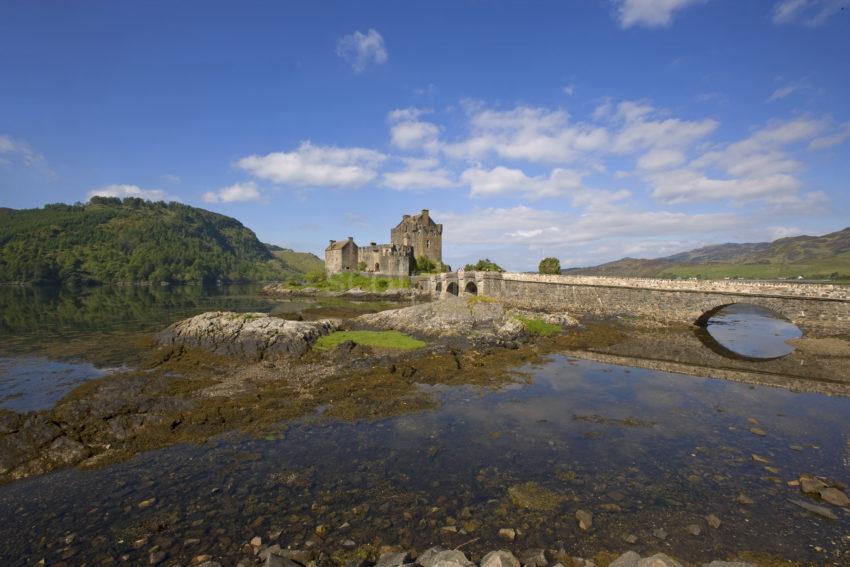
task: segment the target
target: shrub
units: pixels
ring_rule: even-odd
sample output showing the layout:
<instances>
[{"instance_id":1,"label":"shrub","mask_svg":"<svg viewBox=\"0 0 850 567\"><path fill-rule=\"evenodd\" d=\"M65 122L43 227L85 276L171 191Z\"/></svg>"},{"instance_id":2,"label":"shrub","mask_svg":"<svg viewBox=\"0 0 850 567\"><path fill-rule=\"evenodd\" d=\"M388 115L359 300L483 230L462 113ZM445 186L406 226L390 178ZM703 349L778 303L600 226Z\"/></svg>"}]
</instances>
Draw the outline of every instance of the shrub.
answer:
<instances>
[{"instance_id":1,"label":"shrub","mask_svg":"<svg viewBox=\"0 0 850 567\"><path fill-rule=\"evenodd\" d=\"M506 271L498 265L487 258L481 259L475 264L468 264L465 266L465 270L470 271L501 272Z\"/></svg>"},{"instance_id":2,"label":"shrub","mask_svg":"<svg viewBox=\"0 0 850 567\"><path fill-rule=\"evenodd\" d=\"M541 274L561 274L561 269L559 259L552 257L547 257L540 261L538 271Z\"/></svg>"}]
</instances>

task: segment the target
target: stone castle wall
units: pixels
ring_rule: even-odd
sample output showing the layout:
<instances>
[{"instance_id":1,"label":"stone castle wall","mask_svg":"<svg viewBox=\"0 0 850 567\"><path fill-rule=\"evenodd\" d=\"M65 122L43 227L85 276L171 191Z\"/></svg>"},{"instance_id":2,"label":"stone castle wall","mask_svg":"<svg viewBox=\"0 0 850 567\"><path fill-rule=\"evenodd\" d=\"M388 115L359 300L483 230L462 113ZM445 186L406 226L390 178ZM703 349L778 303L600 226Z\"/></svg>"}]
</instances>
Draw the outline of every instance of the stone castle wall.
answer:
<instances>
[{"instance_id":1,"label":"stone castle wall","mask_svg":"<svg viewBox=\"0 0 850 567\"><path fill-rule=\"evenodd\" d=\"M411 274L416 266L412 251L409 247L400 247L385 244L358 247L358 264L362 263L366 266L365 271L390 276L407 276Z\"/></svg>"},{"instance_id":2,"label":"stone castle wall","mask_svg":"<svg viewBox=\"0 0 850 567\"><path fill-rule=\"evenodd\" d=\"M434 262L440 264L442 263L442 225L433 223L430 218L428 210L424 210L418 215L405 215L401 223L391 230L391 242L397 246L412 246L415 257L425 256Z\"/></svg>"}]
</instances>

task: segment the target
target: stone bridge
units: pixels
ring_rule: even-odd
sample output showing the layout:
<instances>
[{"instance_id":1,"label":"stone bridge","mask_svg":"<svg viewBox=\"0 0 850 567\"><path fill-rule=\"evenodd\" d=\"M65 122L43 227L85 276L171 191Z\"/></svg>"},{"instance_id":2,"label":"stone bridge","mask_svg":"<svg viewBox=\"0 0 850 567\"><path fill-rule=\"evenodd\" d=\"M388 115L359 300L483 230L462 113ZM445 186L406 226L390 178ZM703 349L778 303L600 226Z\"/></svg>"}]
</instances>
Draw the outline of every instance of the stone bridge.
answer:
<instances>
[{"instance_id":1,"label":"stone bridge","mask_svg":"<svg viewBox=\"0 0 850 567\"><path fill-rule=\"evenodd\" d=\"M413 281L418 288L429 291L434 299L456 296L482 295L496 298L512 307L549 311L566 311L573 314L618 315L638 316L667 323L671 322L704 325L711 316L724 306L739 303L754 304L768 309L792 322L809 334L824 335L850 334L850 286L767 281L715 280L708 281L525 274L521 273L461 272L418 277Z\"/></svg>"}]
</instances>

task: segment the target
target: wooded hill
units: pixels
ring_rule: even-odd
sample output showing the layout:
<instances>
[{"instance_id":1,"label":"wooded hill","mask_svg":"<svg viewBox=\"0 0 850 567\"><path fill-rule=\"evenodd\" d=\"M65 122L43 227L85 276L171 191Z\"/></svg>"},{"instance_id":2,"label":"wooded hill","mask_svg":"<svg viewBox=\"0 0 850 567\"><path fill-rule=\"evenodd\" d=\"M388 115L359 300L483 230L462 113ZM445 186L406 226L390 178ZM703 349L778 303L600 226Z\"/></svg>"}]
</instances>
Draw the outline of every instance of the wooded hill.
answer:
<instances>
[{"instance_id":1,"label":"wooded hill","mask_svg":"<svg viewBox=\"0 0 850 567\"><path fill-rule=\"evenodd\" d=\"M95 197L85 204L52 204L39 209L0 209L0 283L81 284L183 282L239 282L289 279L304 273L296 253L294 265L278 257L247 228L234 218L179 203L151 202L136 198Z\"/></svg>"},{"instance_id":2,"label":"wooded hill","mask_svg":"<svg viewBox=\"0 0 850 567\"><path fill-rule=\"evenodd\" d=\"M673 278L694 277L710 279L729 278L764 279L795 279L801 276L805 279L844 281L850 280L850 227L839 231L821 236L801 236L785 238L766 243L731 243L709 246L657 259L644 259L626 258L594 267L567 269L564 273L579 275L607 275L612 276Z\"/></svg>"}]
</instances>

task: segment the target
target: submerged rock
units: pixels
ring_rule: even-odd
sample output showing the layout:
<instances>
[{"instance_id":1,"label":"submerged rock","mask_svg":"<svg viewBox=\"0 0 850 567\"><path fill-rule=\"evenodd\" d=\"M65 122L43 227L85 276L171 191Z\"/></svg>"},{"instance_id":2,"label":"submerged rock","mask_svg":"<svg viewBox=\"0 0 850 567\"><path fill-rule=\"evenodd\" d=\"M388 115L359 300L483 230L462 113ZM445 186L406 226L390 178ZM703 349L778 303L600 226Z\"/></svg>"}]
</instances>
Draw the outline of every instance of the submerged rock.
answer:
<instances>
[{"instance_id":1,"label":"submerged rock","mask_svg":"<svg viewBox=\"0 0 850 567\"><path fill-rule=\"evenodd\" d=\"M199 348L221 355L232 356L254 361L282 356L299 356L305 353L318 338L338 329L340 323L330 320L307 322L286 320L260 313L207 312L173 324L155 337L159 345L168 347Z\"/></svg>"},{"instance_id":2,"label":"submerged rock","mask_svg":"<svg viewBox=\"0 0 850 567\"><path fill-rule=\"evenodd\" d=\"M800 507L817 515L833 520L838 520L838 517L829 509L823 506L816 505L809 502L793 499L792 498L791 502Z\"/></svg>"},{"instance_id":3,"label":"submerged rock","mask_svg":"<svg viewBox=\"0 0 850 567\"><path fill-rule=\"evenodd\" d=\"M648 558L641 559L636 566L640 567L683 567L683 565L677 561L662 553L659 553Z\"/></svg>"},{"instance_id":4,"label":"submerged rock","mask_svg":"<svg viewBox=\"0 0 850 567\"><path fill-rule=\"evenodd\" d=\"M640 560L641 560L641 556L637 553L633 551L628 551L619 557L609 564L609 567L637 567Z\"/></svg>"}]
</instances>

